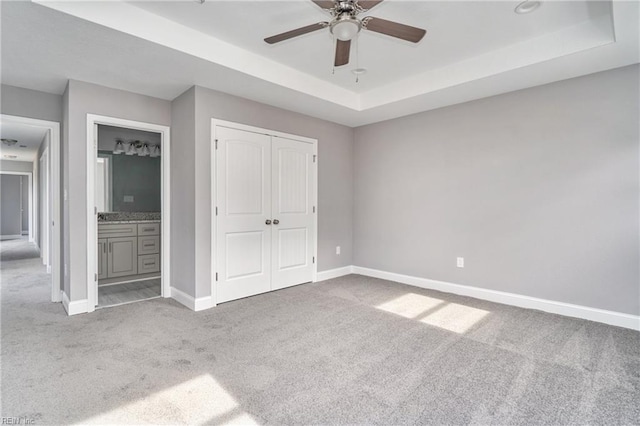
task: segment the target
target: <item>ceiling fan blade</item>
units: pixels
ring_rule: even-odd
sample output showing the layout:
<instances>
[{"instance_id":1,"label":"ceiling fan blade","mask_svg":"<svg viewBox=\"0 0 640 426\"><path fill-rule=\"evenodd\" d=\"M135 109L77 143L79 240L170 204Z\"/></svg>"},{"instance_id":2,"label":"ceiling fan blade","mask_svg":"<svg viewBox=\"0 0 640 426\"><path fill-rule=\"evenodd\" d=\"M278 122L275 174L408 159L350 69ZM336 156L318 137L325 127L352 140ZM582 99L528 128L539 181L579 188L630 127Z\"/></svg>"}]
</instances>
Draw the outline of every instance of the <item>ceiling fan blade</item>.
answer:
<instances>
[{"instance_id":1,"label":"ceiling fan blade","mask_svg":"<svg viewBox=\"0 0 640 426\"><path fill-rule=\"evenodd\" d=\"M372 17L367 17L365 29L372 31L398 38L415 43L419 42L423 38L426 33L426 30L399 23L378 18Z\"/></svg>"},{"instance_id":2,"label":"ceiling fan blade","mask_svg":"<svg viewBox=\"0 0 640 426\"><path fill-rule=\"evenodd\" d=\"M335 5L334 1L330 0L313 0L311 1L320 7L320 8L325 9L330 9L334 7L335 7Z\"/></svg>"},{"instance_id":3,"label":"ceiling fan blade","mask_svg":"<svg viewBox=\"0 0 640 426\"><path fill-rule=\"evenodd\" d=\"M357 4L361 7L366 10L370 10L371 9L383 1L384 0L358 0Z\"/></svg>"},{"instance_id":4,"label":"ceiling fan blade","mask_svg":"<svg viewBox=\"0 0 640 426\"><path fill-rule=\"evenodd\" d=\"M321 22L296 29L263 39L267 44L273 44L305 34L318 30L325 28L329 24L326 22Z\"/></svg>"},{"instance_id":5,"label":"ceiling fan blade","mask_svg":"<svg viewBox=\"0 0 640 426\"><path fill-rule=\"evenodd\" d=\"M348 64L349 60L350 54L351 41L347 41L337 40L336 49L335 60L334 64L337 68L337 66L342 66Z\"/></svg>"}]
</instances>

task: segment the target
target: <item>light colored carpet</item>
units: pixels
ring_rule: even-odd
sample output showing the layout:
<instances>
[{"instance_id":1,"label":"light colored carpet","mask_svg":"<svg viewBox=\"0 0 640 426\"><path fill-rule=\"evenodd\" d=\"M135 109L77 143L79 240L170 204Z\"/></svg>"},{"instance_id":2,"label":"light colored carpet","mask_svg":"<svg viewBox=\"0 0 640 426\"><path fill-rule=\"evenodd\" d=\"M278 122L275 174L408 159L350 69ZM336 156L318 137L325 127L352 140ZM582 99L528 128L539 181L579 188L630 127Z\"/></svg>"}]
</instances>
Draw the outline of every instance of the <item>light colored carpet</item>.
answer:
<instances>
[{"instance_id":1,"label":"light colored carpet","mask_svg":"<svg viewBox=\"0 0 640 426\"><path fill-rule=\"evenodd\" d=\"M355 275L315 284L309 284L225 304L196 314L170 299L154 299L67 318L61 305L48 302L49 292L35 260L2 262L2 416L25 416L40 424L92 423L289 424L497 424L501 425L570 424L636 424L640 423L640 334L629 330L430 291Z\"/></svg>"},{"instance_id":2,"label":"light colored carpet","mask_svg":"<svg viewBox=\"0 0 640 426\"><path fill-rule=\"evenodd\" d=\"M22 260L40 258L40 253L35 244L29 242L27 237L23 237L19 239L4 240L0 241L0 261Z\"/></svg>"},{"instance_id":3,"label":"light colored carpet","mask_svg":"<svg viewBox=\"0 0 640 426\"><path fill-rule=\"evenodd\" d=\"M102 285L98 287L98 307L107 307L159 297L161 296L161 280L158 278L155 279L117 284Z\"/></svg>"}]
</instances>

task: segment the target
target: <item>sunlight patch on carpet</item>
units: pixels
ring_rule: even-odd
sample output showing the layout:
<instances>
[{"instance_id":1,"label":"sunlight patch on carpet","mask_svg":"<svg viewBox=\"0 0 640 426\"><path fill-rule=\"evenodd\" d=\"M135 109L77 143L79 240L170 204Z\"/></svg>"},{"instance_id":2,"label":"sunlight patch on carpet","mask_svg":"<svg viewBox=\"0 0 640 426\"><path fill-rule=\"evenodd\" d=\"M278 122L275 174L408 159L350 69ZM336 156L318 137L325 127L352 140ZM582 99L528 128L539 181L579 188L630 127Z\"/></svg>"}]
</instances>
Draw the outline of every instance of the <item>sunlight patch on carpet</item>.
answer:
<instances>
[{"instance_id":1,"label":"sunlight patch on carpet","mask_svg":"<svg viewBox=\"0 0 640 426\"><path fill-rule=\"evenodd\" d=\"M208 374L204 374L190 380L149 395L143 398L82 421L78 424L148 423L153 424L207 424L214 420L219 424L238 424L253 425L258 424L249 414L242 411L236 399L231 395L212 377Z\"/></svg>"},{"instance_id":2,"label":"sunlight patch on carpet","mask_svg":"<svg viewBox=\"0 0 640 426\"><path fill-rule=\"evenodd\" d=\"M489 311L454 303L448 303L447 305L431 313L420 319L420 322L458 333L465 333L490 313Z\"/></svg>"},{"instance_id":3,"label":"sunlight patch on carpet","mask_svg":"<svg viewBox=\"0 0 640 426\"><path fill-rule=\"evenodd\" d=\"M375 308L407 318L413 319L445 302L442 301L442 300L412 293L408 293L377 306Z\"/></svg>"}]
</instances>

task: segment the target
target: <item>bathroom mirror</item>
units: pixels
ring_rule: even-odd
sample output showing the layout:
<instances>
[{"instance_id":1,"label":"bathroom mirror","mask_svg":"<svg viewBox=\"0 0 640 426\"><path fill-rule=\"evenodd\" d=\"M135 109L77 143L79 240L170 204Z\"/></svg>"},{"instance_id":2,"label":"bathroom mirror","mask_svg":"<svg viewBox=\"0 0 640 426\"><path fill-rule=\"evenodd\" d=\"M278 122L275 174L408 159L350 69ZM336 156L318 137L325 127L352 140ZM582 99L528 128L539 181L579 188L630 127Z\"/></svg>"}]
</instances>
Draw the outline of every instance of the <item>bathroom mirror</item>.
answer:
<instances>
[{"instance_id":1,"label":"bathroom mirror","mask_svg":"<svg viewBox=\"0 0 640 426\"><path fill-rule=\"evenodd\" d=\"M161 212L161 145L160 134L116 127L98 125L98 151L96 167L96 201L98 212Z\"/></svg>"}]
</instances>

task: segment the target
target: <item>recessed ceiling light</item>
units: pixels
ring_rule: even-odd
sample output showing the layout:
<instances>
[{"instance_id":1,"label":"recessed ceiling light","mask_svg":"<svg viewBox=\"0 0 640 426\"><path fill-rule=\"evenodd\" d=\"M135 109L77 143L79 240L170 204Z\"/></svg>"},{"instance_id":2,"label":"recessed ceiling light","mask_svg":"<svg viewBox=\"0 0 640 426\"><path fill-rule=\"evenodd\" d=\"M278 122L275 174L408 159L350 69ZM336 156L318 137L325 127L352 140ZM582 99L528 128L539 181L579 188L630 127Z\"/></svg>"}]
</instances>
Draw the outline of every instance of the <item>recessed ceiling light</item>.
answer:
<instances>
[{"instance_id":1,"label":"recessed ceiling light","mask_svg":"<svg viewBox=\"0 0 640 426\"><path fill-rule=\"evenodd\" d=\"M537 9L541 6L541 2L537 1L526 0L518 4L514 10L515 13L520 14L525 14L530 13Z\"/></svg>"},{"instance_id":2,"label":"recessed ceiling light","mask_svg":"<svg viewBox=\"0 0 640 426\"><path fill-rule=\"evenodd\" d=\"M7 145L8 146L12 146L16 144L17 144L18 141L14 139L10 139L2 138L1 140L3 144Z\"/></svg>"},{"instance_id":3,"label":"recessed ceiling light","mask_svg":"<svg viewBox=\"0 0 640 426\"><path fill-rule=\"evenodd\" d=\"M19 145L19 147L23 148L27 148L27 146L25 145L21 145L23 144Z\"/></svg>"},{"instance_id":4,"label":"recessed ceiling light","mask_svg":"<svg viewBox=\"0 0 640 426\"><path fill-rule=\"evenodd\" d=\"M5 153L4 158L13 159L17 158L17 155L10 155L6 154Z\"/></svg>"}]
</instances>

